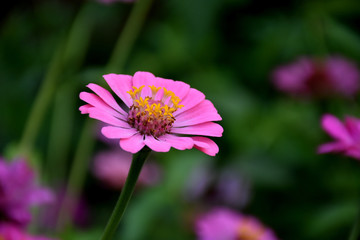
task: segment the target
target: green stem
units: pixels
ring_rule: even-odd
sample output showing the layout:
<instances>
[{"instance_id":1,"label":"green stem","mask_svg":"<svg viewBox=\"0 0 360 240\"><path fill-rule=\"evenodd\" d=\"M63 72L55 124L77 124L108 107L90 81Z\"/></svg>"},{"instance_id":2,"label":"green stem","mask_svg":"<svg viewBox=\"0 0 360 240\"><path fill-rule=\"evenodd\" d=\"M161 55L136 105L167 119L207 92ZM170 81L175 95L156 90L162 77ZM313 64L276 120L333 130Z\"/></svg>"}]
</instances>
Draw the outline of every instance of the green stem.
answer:
<instances>
[{"instance_id":1,"label":"green stem","mask_svg":"<svg viewBox=\"0 0 360 240\"><path fill-rule=\"evenodd\" d=\"M350 235L349 240L357 240L359 235L360 229L360 207L359 209L358 214L355 221L352 229Z\"/></svg>"},{"instance_id":2,"label":"green stem","mask_svg":"<svg viewBox=\"0 0 360 240\"><path fill-rule=\"evenodd\" d=\"M139 175L141 171L143 165L147 157L151 151L148 147L144 147L141 151L134 155L133 154L133 159L131 165L128 176L125 183L115 207L103 233L101 240L109 240L113 239L113 237L116 231L125 210L131 197L133 192Z\"/></svg>"}]
</instances>

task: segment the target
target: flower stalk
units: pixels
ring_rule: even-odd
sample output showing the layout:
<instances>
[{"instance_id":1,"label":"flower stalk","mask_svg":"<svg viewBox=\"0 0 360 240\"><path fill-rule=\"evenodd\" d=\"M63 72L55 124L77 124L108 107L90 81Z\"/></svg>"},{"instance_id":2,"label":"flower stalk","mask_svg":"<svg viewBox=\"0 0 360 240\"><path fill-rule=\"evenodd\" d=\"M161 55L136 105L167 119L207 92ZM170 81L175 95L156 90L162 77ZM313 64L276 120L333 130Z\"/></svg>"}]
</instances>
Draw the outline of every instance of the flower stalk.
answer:
<instances>
[{"instance_id":1,"label":"flower stalk","mask_svg":"<svg viewBox=\"0 0 360 240\"><path fill-rule=\"evenodd\" d=\"M358 213L356 218L352 229L350 235L349 240L357 240L360 232L360 206L358 212Z\"/></svg>"},{"instance_id":2,"label":"flower stalk","mask_svg":"<svg viewBox=\"0 0 360 240\"><path fill-rule=\"evenodd\" d=\"M100 240L108 240L112 239L115 233L133 192L138 178L145 161L151 151L149 147L145 147L135 155L134 153L129 173L124 186L110 218L107 224L103 234Z\"/></svg>"},{"instance_id":3,"label":"flower stalk","mask_svg":"<svg viewBox=\"0 0 360 240\"><path fill-rule=\"evenodd\" d=\"M92 12L95 9L89 4L85 4L83 8L78 13L66 36L61 40L54 54L47 72L34 102L24 129L19 145L19 155L27 157L32 153L34 145L39 133L43 120L52 101L58 86L60 85L60 78L67 78L63 76L71 76L78 68L84 59L93 25L93 16Z\"/></svg>"}]
</instances>

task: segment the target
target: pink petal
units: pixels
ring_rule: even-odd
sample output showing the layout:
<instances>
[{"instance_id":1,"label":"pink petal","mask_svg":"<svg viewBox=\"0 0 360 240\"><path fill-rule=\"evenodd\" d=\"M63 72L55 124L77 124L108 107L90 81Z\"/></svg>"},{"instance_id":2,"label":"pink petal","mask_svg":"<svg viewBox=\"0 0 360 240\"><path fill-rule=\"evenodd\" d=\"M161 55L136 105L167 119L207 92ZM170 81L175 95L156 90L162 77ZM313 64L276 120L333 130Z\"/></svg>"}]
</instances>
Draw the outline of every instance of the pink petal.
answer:
<instances>
[{"instance_id":1,"label":"pink petal","mask_svg":"<svg viewBox=\"0 0 360 240\"><path fill-rule=\"evenodd\" d=\"M145 86L142 90L141 92L141 96L144 100L146 97L152 97L152 92L149 86Z\"/></svg>"},{"instance_id":2,"label":"pink petal","mask_svg":"<svg viewBox=\"0 0 360 240\"><path fill-rule=\"evenodd\" d=\"M360 160L360 149L356 148L351 148L347 150L346 149L345 153L347 156L352 157L356 159Z\"/></svg>"},{"instance_id":3,"label":"pink petal","mask_svg":"<svg viewBox=\"0 0 360 240\"><path fill-rule=\"evenodd\" d=\"M88 109L89 114L89 118L90 117L115 126L127 128L129 126L127 122L114 117L106 112L105 112L93 107Z\"/></svg>"},{"instance_id":4,"label":"pink petal","mask_svg":"<svg viewBox=\"0 0 360 240\"><path fill-rule=\"evenodd\" d=\"M142 149L145 145L143 138L143 135L142 135L138 133L128 138L122 139L120 139L120 147L124 150L132 153L136 153Z\"/></svg>"},{"instance_id":5,"label":"pink petal","mask_svg":"<svg viewBox=\"0 0 360 240\"><path fill-rule=\"evenodd\" d=\"M350 134L352 138L355 142L360 142L360 121L357 119L356 118L347 116L346 118L345 116L345 126L348 131Z\"/></svg>"},{"instance_id":6,"label":"pink petal","mask_svg":"<svg viewBox=\"0 0 360 240\"><path fill-rule=\"evenodd\" d=\"M182 137L170 134L166 134L166 135L159 137L159 140L163 141L170 144L171 146L179 150L182 150L189 149L193 148L194 143L192 138L190 137Z\"/></svg>"},{"instance_id":7,"label":"pink petal","mask_svg":"<svg viewBox=\"0 0 360 240\"><path fill-rule=\"evenodd\" d=\"M112 108L104 102L101 98L94 94L86 92L81 92L80 95L80 99L88 103L96 108L109 114L115 117L119 118L123 120L126 120L125 116L121 114Z\"/></svg>"},{"instance_id":8,"label":"pink petal","mask_svg":"<svg viewBox=\"0 0 360 240\"><path fill-rule=\"evenodd\" d=\"M347 143L351 143L352 141L351 137L341 121L340 121L335 117L333 115L327 114L323 116L321 121L323 129L330 135L335 138L341 141L343 141Z\"/></svg>"},{"instance_id":9,"label":"pink petal","mask_svg":"<svg viewBox=\"0 0 360 240\"><path fill-rule=\"evenodd\" d=\"M320 154L332 152L338 152L343 151L347 148L345 144L341 142L333 142L329 143L326 143L319 146L317 150L317 153Z\"/></svg>"},{"instance_id":10,"label":"pink petal","mask_svg":"<svg viewBox=\"0 0 360 240\"><path fill-rule=\"evenodd\" d=\"M166 89L171 91L178 97L182 100L188 93L190 89L190 86L187 84L183 82L179 81L175 81L170 79L166 79L158 77L156 77L157 83L156 83L158 88L160 86L167 88Z\"/></svg>"},{"instance_id":11,"label":"pink petal","mask_svg":"<svg viewBox=\"0 0 360 240\"><path fill-rule=\"evenodd\" d=\"M88 114L89 113L89 109L92 108L93 108L93 106L89 104L87 104L82 106L78 109L81 111L81 114Z\"/></svg>"},{"instance_id":12,"label":"pink petal","mask_svg":"<svg viewBox=\"0 0 360 240\"><path fill-rule=\"evenodd\" d=\"M218 124L211 122L205 122L207 123L203 123L195 125L183 127L174 127L171 129L171 133L185 134L196 135L212 136L217 137L221 137L223 132L223 128Z\"/></svg>"},{"instance_id":13,"label":"pink petal","mask_svg":"<svg viewBox=\"0 0 360 240\"><path fill-rule=\"evenodd\" d=\"M181 113L195 106L201 102L205 99L205 95L201 92L195 89L191 88L190 89L187 95L183 98L180 99L182 100L178 103L181 105L183 105L185 106L177 110L174 114L175 117Z\"/></svg>"},{"instance_id":14,"label":"pink petal","mask_svg":"<svg viewBox=\"0 0 360 240\"><path fill-rule=\"evenodd\" d=\"M121 114L126 116L127 114L118 104L114 98L109 91L96 84L91 83L86 86L88 87L98 95L103 101L114 109L121 113Z\"/></svg>"},{"instance_id":15,"label":"pink petal","mask_svg":"<svg viewBox=\"0 0 360 240\"><path fill-rule=\"evenodd\" d=\"M208 138L202 137L192 137L193 141L194 139L195 148L211 156L215 156L219 151L219 148L215 142Z\"/></svg>"},{"instance_id":16,"label":"pink petal","mask_svg":"<svg viewBox=\"0 0 360 240\"><path fill-rule=\"evenodd\" d=\"M145 144L154 151L159 152L168 152L170 150L171 146L170 144L164 141L158 140L156 139L152 136L146 136L145 140L144 141Z\"/></svg>"},{"instance_id":17,"label":"pink petal","mask_svg":"<svg viewBox=\"0 0 360 240\"><path fill-rule=\"evenodd\" d=\"M158 90L154 98L155 101L160 101L163 97L164 93L164 89L162 88Z\"/></svg>"},{"instance_id":18,"label":"pink petal","mask_svg":"<svg viewBox=\"0 0 360 240\"><path fill-rule=\"evenodd\" d=\"M28 200L31 205L44 204L54 202L55 198L54 194L49 189L43 188L37 188L39 189L34 189L30 196Z\"/></svg>"},{"instance_id":19,"label":"pink petal","mask_svg":"<svg viewBox=\"0 0 360 240\"><path fill-rule=\"evenodd\" d=\"M109 126L106 126L101 129L102 134L106 137L112 139L128 138L134 135L139 132L136 129L132 128L125 128Z\"/></svg>"},{"instance_id":20,"label":"pink petal","mask_svg":"<svg viewBox=\"0 0 360 240\"><path fill-rule=\"evenodd\" d=\"M199 104L192 108L180 114L176 117L176 121L174 122L173 127L179 127L198 124L201 123L213 121L218 121L222 120L221 116L217 113L217 111L213 105L209 100L204 100Z\"/></svg>"},{"instance_id":21,"label":"pink petal","mask_svg":"<svg viewBox=\"0 0 360 240\"><path fill-rule=\"evenodd\" d=\"M104 78L110 87L129 108L133 103L131 96L126 92L132 90L132 76L120 74L106 74L108 75L103 75Z\"/></svg>"},{"instance_id":22,"label":"pink petal","mask_svg":"<svg viewBox=\"0 0 360 240\"><path fill-rule=\"evenodd\" d=\"M150 86L155 85L155 77L152 73L148 72L145 72L139 71L135 73L132 80L133 82L133 86L137 87L138 88L141 86L145 85L146 86Z\"/></svg>"},{"instance_id":23,"label":"pink petal","mask_svg":"<svg viewBox=\"0 0 360 240\"><path fill-rule=\"evenodd\" d=\"M26 223L26 224L30 223L30 222L32 218L31 212L26 208L22 206L17 206L19 207L8 207L6 210L8 216L11 216L11 219L15 220L17 222L22 223ZM1 237L1 234L0 236ZM2 240L1 238L0 239Z\"/></svg>"}]
</instances>

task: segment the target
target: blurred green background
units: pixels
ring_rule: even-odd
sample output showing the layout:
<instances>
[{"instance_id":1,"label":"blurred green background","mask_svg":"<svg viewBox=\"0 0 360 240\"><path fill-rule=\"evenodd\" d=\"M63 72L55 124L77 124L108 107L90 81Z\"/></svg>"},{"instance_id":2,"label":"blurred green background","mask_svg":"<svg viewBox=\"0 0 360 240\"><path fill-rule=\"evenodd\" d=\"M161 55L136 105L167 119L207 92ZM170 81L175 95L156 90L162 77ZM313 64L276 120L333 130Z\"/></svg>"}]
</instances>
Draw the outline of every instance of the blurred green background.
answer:
<instances>
[{"instance_id":1,"label":"blurred green background","mask_svg":"<svg viewBox=\"0 0 360 240\"><path fill-rule=\"evenodd\" d=\"M154 186L137 189L119 229L119 239L128 240L154 239L159 240L196 239L193 226L194 216L212 205L203 198L188 199L186 188L191 174L197 169L211 165L216 175L229 167L251 186L241 193L249 195L246 203L233 209L254 216L275 231L279 239L304 240L341 240L347 238L356 215L360 196L360 166L357 161L337 155L316 155L316 146L330 139L320 128L320 117L325 113L331 113L341 118L345 115L359 116L358 97L352 100L335 98L319 99L294 99L276 90L271 81L271 72L279 65L292 61L301 55L324 56L337 53L360 65L360 2L356 0L261 1L237 0L153 0L133 46L127 46L122 66L111 68L112 72L132 75L137 71L149 71L158 76L183 81L200 90L213 102L223 119L224 136L213 140L221 147L217 157L210 157L196 150L180 151L174 149L167 153L153 153L150 161L158 163L162 170L161 181ZM103 83L101 75L108 73L107 65L119 36L135 5L120 3L105 5L92 1L68 1L38 0L13 2L1 10L0 38L0 148L2 155L9 158L15 155L34 101L58 53L64 54L58 73L58 77L31 153L38 163L43 181L53 187L67 180L81 131L87 117L80 114L78 108L82 103L77 96L89 82ZM118 196L118 191L103 187L91 172L92 157L87 157L86 178L82 188L82 197L88 202L90 215L88 226L81 228L74 226L68 227L60 235L62 239L98 239ZM93 154L108 147L96 140ZM70 35L75 20L78 24L75 33ZM67 43L68 35L74 36L72 44Z\"/></svg>"}]
</instances>

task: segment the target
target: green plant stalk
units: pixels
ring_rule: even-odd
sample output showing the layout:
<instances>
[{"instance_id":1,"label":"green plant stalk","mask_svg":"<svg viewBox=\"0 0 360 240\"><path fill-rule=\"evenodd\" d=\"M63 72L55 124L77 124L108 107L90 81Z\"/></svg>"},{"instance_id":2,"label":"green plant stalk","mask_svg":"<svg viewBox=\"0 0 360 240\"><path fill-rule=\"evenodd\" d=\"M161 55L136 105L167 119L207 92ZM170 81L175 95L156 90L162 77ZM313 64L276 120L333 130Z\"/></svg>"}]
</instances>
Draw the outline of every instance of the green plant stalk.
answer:
<instances>
[{"instance_id":1,"label":"green plant stalk","mask_svg":"<svg viewBox=\"0 0 360 240\"><path fill-rule=\"evenodd\" d=\"M135 3L135 5L125 25L123 30L120 34L113 52L108 63L105 68L107 73L110 72L121 72L124 67L127 58L145 20L145 17L151 5L152 0L140 0ZM92 153L95 140L93 137L80 137L77 147L75 156L70 170L70 174L65 197L71 195L75 200L80 194L86 175L86 171L88 168L88 161ZM57 227L58 231L65 225L67 225L69 212L68 212L66 200L64 201L61 207L60 215L58 219ZM88 133L93 132L93 121L90 119L86 119L81 132L81 136L86 136Z\"/></svg>"},{"instance_id":2,"label":"green plant stalk","mask_svg":"<svg viewBox=\"0 0 360 240\"><path fill-rule=\"evenodd\" d=\"M37 95L34 103L30 112L30 114L25 126L22 137L19 144L19 155L24 156L28 159L32 152L32 148L40 128L41 124L54 92L57 80L61 72L62 66L62 53L64 48L64 44L62 41L61 43L56 51L50 64L50 66L42 85Z\"/></svg>"},{"instance_id":3,"label":"green plant stalk","mask_svg":"<svg viewBox=\"0 0 360 240\"><path fill-rule=\"evenodd\" d=\"M122 70L127 60L131 50L135 42L135 41L139 34L145 20L145 18L153 0L139 0L135 5L120 36L117 42L111 57L105 69L106 72L118 72Z\"/></svg>"},{"instance_id":4,"label":"green plant stalk","mask_svg":"<svg viewBox=\"0 0 360 240\"><path fill-rule=\"evenodd\" d=\"M79 12L74 21L67 35L67 38L61 41L51 61L50 66L34 102L24 129L19 145L19 155L27 157L31 155L37 137L42 123L48 108L52 100L61 76L64 77L66 72L68 76L76 70L84 58L88 43L89 36L92 28L92 15L89 16L88 12L91 8L91 5L86 4Z\"/></svg>"},{"instance_id":5,"label":"green plant stalk","mask_svg":"<svg viewBox=\"0 0 360 240\"><path fill-rule=\"evenodd\" d=\"M57 229L60 230L65 226L67 226L68 222L69 212L72 212L80 193L79 189L81 189L84 184L86 173L85 169L89 166L84 162L84 159L89 159L91 156L91 151L86 150L89 148L92 149L94 146L95 141L87 141L93 138L92 131L82 131L79 142L79 145L76 151L69 178L69 184L67 187L65 197L60 209L60 213L57 222ZM89 127L94 125L92 121L85 121L84 129L91 128ZM70 200L75 199L75 202Z\"/></svg>"},{"instance_id":6,"label":"green plant stalk","mask_svg":"<svg viewBox=\"0 0 360 240\"><path fill-rule=\"evenodd\" d=\"M131 197L135 187L137 180L142 168L145 161L151 151L146 145L142 150L140 150L137 154L133 155L133 159L131 165L125 184L120 194L119 198L117 202L110 218L107 224L103 234L100 240L111 240L116 232L118 226L122 217Z\"/></svg>"},{"instance_id":7,"label":"green plant stalk","mask_svg":"<svg viewBox=\"0 0 360 240\"><path fill-rule=\"evenodd\" d=\"M360 206L358 212L358 213L352 229L350 235L349 240L357 240L359 235L360 229Z\"/></svg>"}]
</instances>

